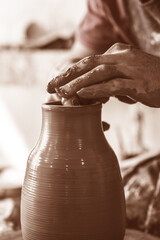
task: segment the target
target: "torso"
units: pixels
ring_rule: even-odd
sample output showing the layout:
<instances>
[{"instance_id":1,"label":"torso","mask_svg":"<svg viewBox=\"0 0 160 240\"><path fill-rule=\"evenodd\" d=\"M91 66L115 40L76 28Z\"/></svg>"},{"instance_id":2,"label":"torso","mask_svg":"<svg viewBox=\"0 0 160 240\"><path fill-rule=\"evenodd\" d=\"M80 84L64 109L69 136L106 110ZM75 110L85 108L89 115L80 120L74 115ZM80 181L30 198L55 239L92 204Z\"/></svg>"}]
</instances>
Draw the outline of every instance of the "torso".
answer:
<instances>
[{"instance_id":1,"label":"torso","mask_svg":"<svg viewBox=\"0 0 160 240\"><path fill-rule=\"evenodd\" d=\"M158 0L151 0L147 2L149 3L144 4L140 3L140 0L129 0L128 3L127 10L129 17L129 26L132 33L135 39L135 43L143 50L151 54L158 56L160 56L160 1Z\"/></svg>"}]
</instances>

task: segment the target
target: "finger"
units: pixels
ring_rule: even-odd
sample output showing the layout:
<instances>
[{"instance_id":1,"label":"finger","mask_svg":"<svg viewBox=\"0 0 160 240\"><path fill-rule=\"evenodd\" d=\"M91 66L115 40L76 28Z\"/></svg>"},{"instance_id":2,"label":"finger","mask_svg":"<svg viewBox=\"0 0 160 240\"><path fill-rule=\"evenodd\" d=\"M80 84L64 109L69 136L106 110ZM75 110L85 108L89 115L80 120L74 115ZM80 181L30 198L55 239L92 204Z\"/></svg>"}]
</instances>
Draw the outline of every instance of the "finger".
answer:
<instances>
[{"instance_id":1,"label":"finger","mask_svg":"<svg viewBox=\"0 0 160 240\"><path fill-rule=\"evenodd\" d=\"M56 93L52 94L46 94L45 101L46 103L57 102L61 102L61 97Z\"/></svg>"},{"instance_id":2,"label":"finger","mask_svg":"<svg viewBox=\"0 0 160 240\"><path fill-rule=\"evenodd\" d=\"M117 95L115 97L122 102L130 104L135 104L136 102L136 101L130 98L131 97Z\"/></svg>"},{"instance_id":3,"label":"finger","mask_svg":"<svg viewBox=\"0 0 160 240\"><path fill-rule=\"evenodd\" d=\"M105 65L101 65L97 67L79 77L65 85L59 88L57 88L57 91L60 96L68 98L70 97L78 91L83 88L88 86L93 85L97 83L105 81L115 77L121 77L122 73L116 68L116 66Z\"/></svg>"},{"instance_id":4,"label":"finger","mask_svg":"<svg viewBox=\"0 0 160 240\"><path fill-rule=\"evenodd\" d=\"M62 63L57 65L54 69L54 72L52 69L52 72L50 74L50 79L52 79L57 78L55 77L67 71L67 69L68 69L76 62L72 62L76 59L70 59L67 61L64 62L66 63L62 62ZM48 91L50 93L56 93L55 89L53 88L50 92ZM50 84L51 83L48 83L48 87Z\"/></svg>"},{"instance_id":5,"label":"finger","mask_svg":"<svg viewBox=\"0 0 160 240\"><path fill-rule=\"evenodd\" d=\"M137 85L137 83L135 84L135 80L133 80L125 78L115 78L115 79L108 81L110 82L106 82L99 84L97 84L84 88L77 92L78 97L79 96L81 102L82 100L83 99L94 99L107 97L120 95L123 96L127 96L134 100L138 102L140 102L147 106L154 107L159 107L158 101L156 104L157 99L159 99L159 92L157 92L158 96L156 96L154 103L150 101L152 100L154 96L150 93L146 92L143 88L142 92L141 85L141 81L137 79L136 81L140 84Z\"/></svg>"},{"instance_id":6,"label":"finger","mask_svg":"<svg viewBox=\"0 0 160 240\"><path fill-rule=\"evenodd\" d=\"M108 97L118 95L122 95L129 96L134 99L135 92L134 81L130 79L118 78L117 78L108 82L100 83L102 84L97 84L84 88L77 92L78 95L80 99L83 98L87 99L90 98L90 99Z\"/></svg>"},{"instance_id":7,"label":"finger","mask_svg":"<svg viewBox=\"0 0 160 240\"><path fill-rule=\"evenodd\" d=\"M56 68L58 72L59 73L55 75L55 72L53 77L52 75L52 79L59 75L64 73L65 72L72 66L77 62L81 60L80 58L71 58L64 61L64 62L60 64L60 62Z\"/></svg>"},{"instance_id":8,"label":"finger","mask_svg":"<svg viewBox=\"0 0 160 240\"><path fill-rule=\"evenodd\" d=\"M102 121L102 123L103 131L107 131L110 127L110 124L106 123L108 122Z\"/></svg>"},{"instance_id":9,"label":"finger","mask_svg":"<svg viewBox=\"0 0 160 240\"><path fill-rule=\"evenodd\" d=\"M59 87L66 84L67 83L76 78L80 76L89 71L95 67L99 64L99 60L100 56L98 55L93 55L95 56L91 56L87 57L76 63L65 71L54 78L48 83L47 90L49 93L53 93L55 90L55 88Z\"/></svg>"},{"instance_id":10,"label":"finger","mask_svg":"<svg viewBox=\"0 0 160 240\"><path fill-rule=\"evenodd\" d=\"M47 90L50 94L51 93L55 92L55 88L59 88L59 87L64 85L77 78L80 76L82 76L89 71L100 65L106 64L107 65L123 65L128 66L128 61L129 61L128 57L127 52L120 52L116 54L107 54L90 56L83 59L69 68L68 70L54 78L48 83Z\"/></svg>"},{"instance_id":11,"label":"finger","mask_svg":"<svg viewBox=\"0 0 160 240\"><path fill-rule=\"evenodd\" d=\"M82 76L87 72L99 65L103 65L116 66L125 66L125 67L133 64L133 60L134 54L133 55L128 52L131 49L126 49L125 51L115 52L115 54L111 53L112 54L107 54L91 56L84 59L74 65L70 68L64 73L51 80L48 85L47 90L50 93L54 92L56 88L66 84L80 76Z\"/></svg>"},{"instance_id":12,"label":"finger","mask_svg":"<svg viewBox=\"0 0 160 240\"><path fill-rule=\"evenodd\" d=\"M63 97L61 101L62 105L67 105L65 106L69 105L68 106L76 105L80 105L80 101L78 95L75 94L75 95L68 99L64 98Z\"/></svg>"},{"instance_id":13,"label":"finger","mask_svg":"<svg viewBox=\"0 0 160 240\"><path fill-rule=\"evenodd\" d=\"M83 98L79 99L81 105L87 105L97 103L95 102L106 103L108 100L109 102L109 97L105 97L103 98L99 98L91 99L87 99Z\"/></svg>"}]
</instances>

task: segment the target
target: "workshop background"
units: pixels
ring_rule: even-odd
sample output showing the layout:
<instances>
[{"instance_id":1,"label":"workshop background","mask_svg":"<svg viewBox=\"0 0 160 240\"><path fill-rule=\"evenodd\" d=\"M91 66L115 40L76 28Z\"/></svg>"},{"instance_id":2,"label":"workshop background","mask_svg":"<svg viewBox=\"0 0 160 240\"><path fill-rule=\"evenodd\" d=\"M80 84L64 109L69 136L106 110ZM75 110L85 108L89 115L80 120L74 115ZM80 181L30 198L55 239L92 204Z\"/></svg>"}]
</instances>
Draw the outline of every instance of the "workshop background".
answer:
<instances>
[{"instance_id":1,"label":"workshop background","mask_svg":"<svg viewBox=\"0 0 160 240\"><path fill-rule=\"evenodd\" d=\"M86 0L81 0L0 0L0 234L4 232L19 229L20 225L17 217L19 205L17 201L24 175L28 155L36 143L40 134L41 124L41 105L46 99L46 86L51 77L54 72L55 67L69 52L74 40L74 36L76 28L82 19L86 11ZM151 200L154 195L160 199L158 173L155 185L152 184L152 177L159 166L160 140L160 109L150 108L138 103L132 105L128 105L113 98L111 98L109 102L103 105L102 114L102 119L110 124L110 128L105 134L110 144L116 153L122 170L122 175L126 177L126 186L125 186L128 210L128 226L132 228L150 232L154 235L160 236L160 230L155 229L160 227L160 223L157 219L156 226L148 228L151 214L147 219L147 214L142 213L143 216L139 219L138 214L143 204L142 199L147 201L145 211L151 208ZM142 196L144 192L148 192L148 196ZM135 194L138 187L138 198ZM157 211L160 211L160 207L158 204ZM135 180L139 185L135 187ZM152 173L149 172L152 164ZM141 206L136 203L141 201ZM131 174L127 175L129 169Z\"/></svg>"}]
</instances>

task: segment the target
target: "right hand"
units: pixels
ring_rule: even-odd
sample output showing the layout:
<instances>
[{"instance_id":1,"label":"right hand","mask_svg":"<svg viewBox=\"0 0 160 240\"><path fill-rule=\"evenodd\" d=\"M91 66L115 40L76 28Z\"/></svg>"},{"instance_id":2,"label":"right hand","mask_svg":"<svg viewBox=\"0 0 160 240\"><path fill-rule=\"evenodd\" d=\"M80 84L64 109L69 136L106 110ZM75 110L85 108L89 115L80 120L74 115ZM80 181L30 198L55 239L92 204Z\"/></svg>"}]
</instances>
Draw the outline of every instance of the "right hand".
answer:
<instances>
[{"instance_id":1,"label":"right hand","mask_svg":"<svg viewBox=\"0 0 160 240\"><path fill-rule=\"evenodd\" d=\"M73 96L74 94L78 94L80 99L91 99L104 98L117 95L124 96L128 96L132 99L140 102L148 106L155 107L160 107L160 61L159 57L154 56L132 46L125 44L118 44L113 45L105 54L91 56L80 61L69 69L58 76L51 81L48 85L48 92L52 93L56 90L61 97L69 98Z\"/></svg>"}]
</instances>

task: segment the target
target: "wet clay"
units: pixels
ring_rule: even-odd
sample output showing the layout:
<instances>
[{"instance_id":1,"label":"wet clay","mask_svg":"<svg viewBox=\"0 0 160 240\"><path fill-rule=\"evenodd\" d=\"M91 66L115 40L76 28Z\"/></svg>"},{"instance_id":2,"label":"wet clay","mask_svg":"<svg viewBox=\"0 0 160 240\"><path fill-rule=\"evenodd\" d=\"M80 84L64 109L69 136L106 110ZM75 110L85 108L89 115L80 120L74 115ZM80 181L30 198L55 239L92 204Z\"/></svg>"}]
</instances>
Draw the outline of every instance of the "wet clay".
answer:
<instances>
[{"instance_id":1,"label":"wet clay","mask_svg":"<svg viewBox=\"0 0 160 240\"><path fill-rule=\"evenodd\" d=\"M125 206L124 195L121 177L117 159L113 151L106 140L102 129L101 118L101 104L97 104L78 106L63 106L58 105L46 104L42 104L42 127L40 137L37 144L30 154L28 159L25 177L22 189L21 212L21 220L23 239L26 240L120 240L124 239L125 225Z\"/></svg>"}]
</instances>

